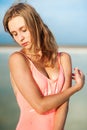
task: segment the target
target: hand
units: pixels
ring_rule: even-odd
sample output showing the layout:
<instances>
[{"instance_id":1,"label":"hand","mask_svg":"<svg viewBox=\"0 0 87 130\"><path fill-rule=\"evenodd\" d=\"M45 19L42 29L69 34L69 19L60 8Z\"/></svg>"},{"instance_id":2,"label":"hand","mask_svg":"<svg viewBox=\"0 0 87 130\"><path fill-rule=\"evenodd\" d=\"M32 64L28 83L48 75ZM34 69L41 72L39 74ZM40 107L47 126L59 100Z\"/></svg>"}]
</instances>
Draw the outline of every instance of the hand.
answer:
<instances>
[{"instance_id":1,"label":"hand","mask_svg":"<svg viewBox=\"0 0 87 130\"><path fill-rule=\"evenodd\" d=\"M85 76L82 71L77 68L74 69L75 73L72 74L72 79L74 79L76 83L77 89L79 90L84 86L85 80Z\"/></svg>"}]
</instances>

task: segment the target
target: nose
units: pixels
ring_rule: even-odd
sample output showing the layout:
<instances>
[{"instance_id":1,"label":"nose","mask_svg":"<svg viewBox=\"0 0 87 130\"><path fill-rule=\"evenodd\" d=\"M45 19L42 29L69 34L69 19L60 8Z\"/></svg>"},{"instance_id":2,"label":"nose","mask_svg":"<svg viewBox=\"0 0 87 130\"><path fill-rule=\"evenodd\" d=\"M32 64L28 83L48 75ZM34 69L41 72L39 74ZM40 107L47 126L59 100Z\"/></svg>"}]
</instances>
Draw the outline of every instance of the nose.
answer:
<instances>
[{"instance_id":1,"label":"nose","mask_svg":"<svg viewBox=\"0 0 87 130\"><path fill-rule=\"evenodd\" d=\"M24 40L24 36L20 33L18 35L18 39L19 41L23 41Z\"/></svg>"}]
</instances>

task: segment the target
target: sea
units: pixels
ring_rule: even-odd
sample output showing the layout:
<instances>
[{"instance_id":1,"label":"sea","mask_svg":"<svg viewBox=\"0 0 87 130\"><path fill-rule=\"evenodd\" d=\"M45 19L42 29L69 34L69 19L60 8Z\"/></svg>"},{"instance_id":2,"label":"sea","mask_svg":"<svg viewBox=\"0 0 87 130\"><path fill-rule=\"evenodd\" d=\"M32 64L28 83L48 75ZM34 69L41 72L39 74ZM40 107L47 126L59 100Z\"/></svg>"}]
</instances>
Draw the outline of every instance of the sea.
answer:
<instances>
[{"instance_id":1,"label":"sea","mask_svg":"<svg viewBox=\"0 0 87 130\"><path fill-rule=\"evenodd\" d=\"M85 84L82 90L78 92L71 96L69 105L69 109L67 117L65 126L65 130L87 130L87 48L75 47L74 48L70 47L62 47L58 50L61 51L63 51L68 53L71 55L72 63L72 69L74 70L75 67L77 67L84 72L85 76ZM0 130L15 130L19 117L19 110L18 105L15 98L11 85L10 80L9 72L8 59L10 54L18 48L8 47L2 47L4 48L0 48Z\"/></svg>"}]
</instances>

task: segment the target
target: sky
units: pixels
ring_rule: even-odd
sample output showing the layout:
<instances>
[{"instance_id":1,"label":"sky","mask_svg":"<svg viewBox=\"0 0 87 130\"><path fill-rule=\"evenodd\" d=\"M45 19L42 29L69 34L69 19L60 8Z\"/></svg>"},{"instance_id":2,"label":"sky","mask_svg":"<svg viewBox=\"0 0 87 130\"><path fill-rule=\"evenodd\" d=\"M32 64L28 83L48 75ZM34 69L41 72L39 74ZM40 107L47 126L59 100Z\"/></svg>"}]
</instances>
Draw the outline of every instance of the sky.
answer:
<instances>
[{"instance_id":1,"label":"sky","mask_svg":"<svg viewBox=\"0 0 87 130\"><path fill-rule=\"evenodd\" d=\"M58 44L61 45L74 45L78 46L82 45L87 45L87 0L27 0L27 2L33 6L37 11L39 13L45 24L47 24L50 29L55 37ZM0 0L0 45L3 44L3 45L8 44L13 45L14 43L14 41L9 34L4 31L2 21L3 21L3 17L7 9L15 2L17 2L17 0ZM19 0L23 2L25 1L21 0Z\"/></svg>"}]
</instances>

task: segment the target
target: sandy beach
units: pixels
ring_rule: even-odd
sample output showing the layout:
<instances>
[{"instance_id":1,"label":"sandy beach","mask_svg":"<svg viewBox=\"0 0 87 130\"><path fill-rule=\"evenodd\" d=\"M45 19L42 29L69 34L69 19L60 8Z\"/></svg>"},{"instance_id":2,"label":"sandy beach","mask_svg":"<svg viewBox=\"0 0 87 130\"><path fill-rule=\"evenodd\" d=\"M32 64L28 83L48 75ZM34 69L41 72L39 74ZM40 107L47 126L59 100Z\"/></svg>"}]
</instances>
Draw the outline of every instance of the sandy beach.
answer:
<instances>
[{"instance_id":1,"label":"sandy beach","mask_svg":"<svg viewBox=\"0 0 87 130\"><path fill-rule=\"evenodd\" d=\"M78 54L81 53L79 54L83 53L87 53L87 46L60 46L59 49L59 51L71 53L76 53ZM21 48L17 46L1 46L0 49L0 53L12 53L12 52L20 50Z\"/></svg>"}]
</instances>

